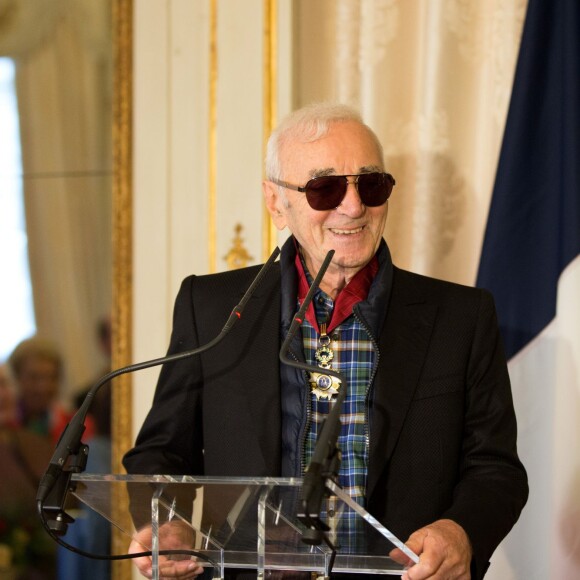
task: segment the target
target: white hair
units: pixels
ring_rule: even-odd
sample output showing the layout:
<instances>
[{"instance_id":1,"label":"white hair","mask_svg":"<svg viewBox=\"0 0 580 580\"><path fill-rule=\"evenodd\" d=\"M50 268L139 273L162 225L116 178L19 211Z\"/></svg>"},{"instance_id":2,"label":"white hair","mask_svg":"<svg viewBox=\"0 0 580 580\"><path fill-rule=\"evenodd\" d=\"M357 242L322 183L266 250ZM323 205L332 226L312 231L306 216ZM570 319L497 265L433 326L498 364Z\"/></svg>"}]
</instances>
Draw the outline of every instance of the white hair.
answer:
<instances>
[{"instance_id":1,"label":"white hair","mask_svg":"<svg viewBox=\"0 0 580 580\"><path fill-rule=\"evenodd\" d=\"M312 142L324 137L328 132L332 124L344 122L355 122L366 128L374 141L381 158L383 157L383 148L376 134L364 123L360 114L355 108L342 104L323 102L308 105L289 114L277 127L271 134L267 144L265 162L265 171L267 179L284 179L281 160L281 151L286 143L291 141Z\"/></svg>"}]
</instances>

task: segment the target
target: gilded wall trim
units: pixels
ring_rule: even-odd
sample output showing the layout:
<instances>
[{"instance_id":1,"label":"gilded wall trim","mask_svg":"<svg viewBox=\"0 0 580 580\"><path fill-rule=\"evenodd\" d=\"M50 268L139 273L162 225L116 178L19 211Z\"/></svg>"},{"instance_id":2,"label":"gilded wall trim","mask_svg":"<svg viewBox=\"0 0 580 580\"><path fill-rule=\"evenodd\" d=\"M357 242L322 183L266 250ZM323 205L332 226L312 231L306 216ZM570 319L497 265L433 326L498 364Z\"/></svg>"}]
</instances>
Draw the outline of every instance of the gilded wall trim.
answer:
<instances>
[{"instance_id":1,"label":"gilded wall trim","mask_svg":"<svg viewBox=\"0 0 580 580\"><path fill-rule=\"evenodd\" d=\"M120 368L131 363L132 355L132 155L133 49L133 0L113 0L113 28L114 80L113 107L113 308L112 316L113 328L113 345L112 362L113 368ZM130 373L114 379L112 393L112 473L123 473L121 460L124 452L132 446L132 385ZM132 527L126 498L121 495L119 490L115 490L112 500L113 517L127 529ZM131 578L132 566L130 559L113 563L113 580ZM111 550L113 554L127 553L128 538L114 527Z\"/></svg>"},{"instance_id":2,"label":"gilded wall trim","mask_svg":"<svg viewBox=\"0 0 580 580\"><path fill-rule=\"evenodd\" d=\"M265 155L266 145L269 136L276 124L277 112L277 0L264 0L263 49L263 159ZM262 209L263 220L262 225L262 256L265 261L276 246L276 230L264 203Z\"/></svg>"}]
</instances>

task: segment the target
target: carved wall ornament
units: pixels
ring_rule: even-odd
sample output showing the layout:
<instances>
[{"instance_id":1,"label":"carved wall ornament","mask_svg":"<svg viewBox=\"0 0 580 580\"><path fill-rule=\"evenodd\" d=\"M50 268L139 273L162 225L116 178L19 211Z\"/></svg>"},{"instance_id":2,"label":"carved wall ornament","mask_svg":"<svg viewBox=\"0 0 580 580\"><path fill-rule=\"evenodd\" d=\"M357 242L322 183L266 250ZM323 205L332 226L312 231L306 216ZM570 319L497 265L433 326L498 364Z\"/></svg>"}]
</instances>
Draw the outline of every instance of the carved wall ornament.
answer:
<instances>
[{"instance_id":1,"label":"carved wall ornament","mask_svg":"<svg viewBox=\"0 0 580 580\"><path fill-rule=\"evenodd\" d=\"M234 237L232 241L232 246L228 253L224 257L228 266L228 271L245 267L254 259L249 253L244 245L244 241L241 234L243 227L240 223L237 223L234 228Z\"/></svg>"}]
</instances>

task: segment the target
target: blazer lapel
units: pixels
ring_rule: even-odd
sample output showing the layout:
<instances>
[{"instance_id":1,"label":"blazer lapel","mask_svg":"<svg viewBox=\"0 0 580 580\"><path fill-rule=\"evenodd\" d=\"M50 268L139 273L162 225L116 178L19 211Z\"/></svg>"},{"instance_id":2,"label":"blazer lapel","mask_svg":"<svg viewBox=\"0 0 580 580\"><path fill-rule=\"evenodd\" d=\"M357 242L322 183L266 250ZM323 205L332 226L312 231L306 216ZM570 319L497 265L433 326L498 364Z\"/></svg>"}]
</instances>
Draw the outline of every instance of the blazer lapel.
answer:
<instances>
[{"instance_id":1,"label":"blazer lapel","mask_svg":"<svg viewBox=\"0 0 580 580\"><path fill-rule=\"evenodd\" d=\"M375 378L371 419L369 471L367 490L367 497L370 497L394 449L415 391L427 352L430 338L437 311L437 307L420 296L414 296L413 287L406 283L406 273L397 270L393 282L392 294L384 327L379 340L380 357L378 370Z\"/></svg>"},{"instance_id":2,"label":"blazer lapel","mask_svg":"<svg viewBox=\"0 0 580 580\"><path fill-rule=\"evenodd\" d=\"M281 436L280 397L280 380L279 365L271 362L277 361L280 347L279 331L280 311L279 276L272 275L269 282L264 282L264 288L252 298L248 304L244 315L249 318L244 335L240 337L240 347L244 350L243 361L239 368L239 382L245 390L248 409L252 419L257 441L262 453L265 469L264 475L277 475L280 471Z\"/></svg>"}]
</instances>

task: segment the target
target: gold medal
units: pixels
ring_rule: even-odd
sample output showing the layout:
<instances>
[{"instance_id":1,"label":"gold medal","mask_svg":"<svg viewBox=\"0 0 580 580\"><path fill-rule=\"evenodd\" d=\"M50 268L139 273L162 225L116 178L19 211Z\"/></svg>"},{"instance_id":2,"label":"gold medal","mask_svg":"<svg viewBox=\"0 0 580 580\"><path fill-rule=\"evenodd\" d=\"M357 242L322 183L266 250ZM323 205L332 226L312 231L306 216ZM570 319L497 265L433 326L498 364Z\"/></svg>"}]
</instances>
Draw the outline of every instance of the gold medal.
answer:
<instances>
[{"instance_id":1,"label":"gold medal","mask_svg":"<svg viewBox=\"0 0 580 580\"><path fill-rule=\"evenodd\" d=\"M310 375L310 384L312 393L319 399L331 399L334 395L338 394L341 382L338 378L328 375L323 372L312 372ZM320 325L320 333L319 346L316 351L314 357L321 369L331 369L331 361L334 359L334 352L331 347L331 339L326 333L326 323Z\"/></svg>"},{"instance_id":2,"label":"gold medal","mask_svg":"<svg viewBox=\"0 0 580 580\"><path fill-rule=\"evenodd\" d=\"M330 368L330 363L334 357L334 353L330 345L330 337L326 334L320 336L319 342L319 346L315 353L315 359L321 368Z\"/></svg>"},{"instance_id":3,"label":"gold medal","mask_svg":"<svg viewBox=\"0 0 580 580\"><path fill-rule=\"evenodd\" d=\"M316 396L318 400L323 399L332 399L333 396L338 394L340 386L340 380L333 376L330 376L322 373L312 372L310 375L310 384L312 393Z\"/></svg>"}]
</instances>

